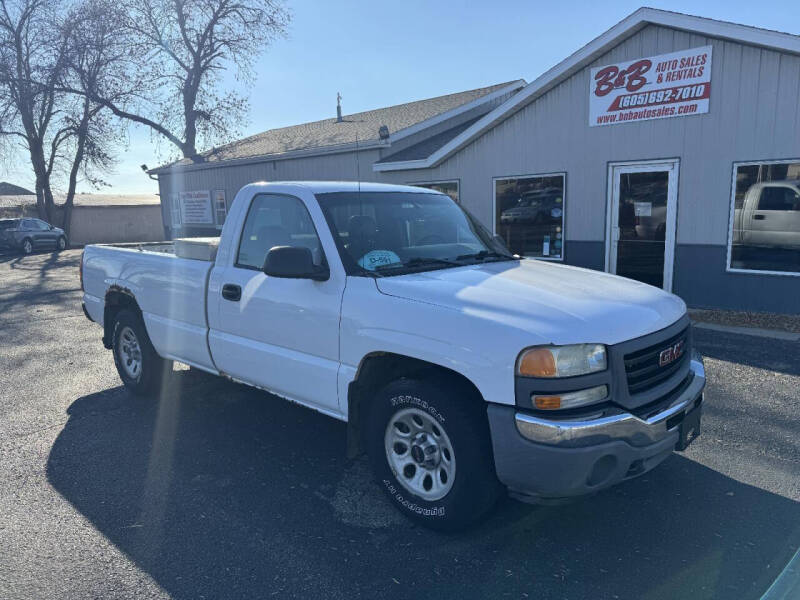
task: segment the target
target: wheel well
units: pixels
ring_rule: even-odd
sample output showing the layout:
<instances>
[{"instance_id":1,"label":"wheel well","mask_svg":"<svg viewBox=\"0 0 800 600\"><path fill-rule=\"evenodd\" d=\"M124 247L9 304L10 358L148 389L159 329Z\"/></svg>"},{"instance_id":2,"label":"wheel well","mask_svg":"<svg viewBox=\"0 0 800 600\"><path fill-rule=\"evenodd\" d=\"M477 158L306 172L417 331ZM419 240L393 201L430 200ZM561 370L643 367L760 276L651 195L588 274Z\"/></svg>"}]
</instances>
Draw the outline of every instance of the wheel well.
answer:
<instances>
[{"instance_id":1,"label":"wheel well","mask_svg":"<svg viewBox=\"0 0 800 600\"><path fill-rule=\"evenodd\" d=\"M379 352L368 355L362 360L354 380L349 384L348 395L347 456L353 458L361 452L363 437L363 424L366 423L370 400L382 387L399 378L429 378L433 377L446 378L450 385L461 387L465 397L482 401L482 397L477 387L465 376L451 369L433 363L399 354Z\"/></svg>"},{"instance_id":2,"label":"wheel well","mask_svg":"<svg viewBox=\"0 0 800 600\"><path fill-rule=\"evenodd\" d=\"M105 296L104 311L104 317L103 321L104 327L103 344L108 349L112 348L113 327L116 317L120 310L128 308L141 315L141 311L135 298L129 290L122 288L111 287Z\"/></svg>"}]
</instances>

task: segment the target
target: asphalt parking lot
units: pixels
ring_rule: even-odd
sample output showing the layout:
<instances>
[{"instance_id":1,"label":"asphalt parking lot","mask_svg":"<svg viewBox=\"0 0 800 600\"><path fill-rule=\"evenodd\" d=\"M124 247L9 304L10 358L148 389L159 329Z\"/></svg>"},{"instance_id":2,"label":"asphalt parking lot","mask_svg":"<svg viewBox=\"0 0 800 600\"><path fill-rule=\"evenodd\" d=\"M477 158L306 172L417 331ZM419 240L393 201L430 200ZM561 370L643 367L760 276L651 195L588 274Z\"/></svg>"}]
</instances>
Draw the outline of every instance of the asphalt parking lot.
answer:
<instances>
[{"instance_id":1,"label":"asphalt parking lot","mask_svg":"<svg viewBox=\"0 0 800 600\"><path fill-rule=\"evenodd\" d=\"M589 598L593 599L760 598L800 546L800 343L697 329L695 336L709 374L702 434L684 454L676 454L650 474L589 498L564 506L529 506L505 499L490 519L464 534L440 535L411 525L387 504L363 461L345 459L344 424L240 385L186 370L178 371L161 399L134 399L120 386L111 355L100 343L101 330L82 316L77 269L81 251L25 256L0 255L0 598L428 598Z\"/></svg>"}]
</instances>

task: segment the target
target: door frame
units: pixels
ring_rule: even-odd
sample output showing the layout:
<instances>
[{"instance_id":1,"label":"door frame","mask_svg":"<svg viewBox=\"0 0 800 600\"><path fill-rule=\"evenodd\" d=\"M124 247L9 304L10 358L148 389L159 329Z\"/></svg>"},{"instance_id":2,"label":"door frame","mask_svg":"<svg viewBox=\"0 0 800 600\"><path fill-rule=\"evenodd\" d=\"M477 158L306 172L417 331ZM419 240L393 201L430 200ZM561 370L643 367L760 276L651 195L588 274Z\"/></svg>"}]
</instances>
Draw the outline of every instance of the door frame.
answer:
<instances>
[{"instance_id":1,"label":"door frame","mask_svg":"<svg viewBox=\"0 0 800 600\"><path fill-rule=\"evenodd\" d=\"M607 200L605 246L605 271L616 274L617 260L617 242L619 238L619 189L617 175L622 173L643 172L668 172L668 191L665 240L663 290L672 292L676 232L678 191L680 159L676 158L665 159L631 161L609 162L607 176Z\"/></svg>"}]
</instances>

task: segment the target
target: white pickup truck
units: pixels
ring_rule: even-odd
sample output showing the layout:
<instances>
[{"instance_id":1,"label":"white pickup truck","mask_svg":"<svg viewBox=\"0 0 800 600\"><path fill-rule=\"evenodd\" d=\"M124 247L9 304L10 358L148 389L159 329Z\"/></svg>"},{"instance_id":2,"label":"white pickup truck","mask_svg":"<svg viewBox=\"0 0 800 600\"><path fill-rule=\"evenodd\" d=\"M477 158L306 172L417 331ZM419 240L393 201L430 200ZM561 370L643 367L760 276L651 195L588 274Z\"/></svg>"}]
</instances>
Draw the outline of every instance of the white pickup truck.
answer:
<instances>
[{"instance_id":1,"label":"white pickup truck","mask_svg":"<svg viewBox=\"0 0 800 600\"><path fill-rule=\"evenodd\" d=\"M773 248L800 249L800 179L755 183L747 190L741 208L736 208L734 213L733 236L733 243L742 245Z\"/></svg>"},{"instance_id":2,"label":"white pickup truck","mask_svg":"<svg viewBox=\"0 0 800 600\"><path fill-rule=\"evenodd\" d=\"M254 183L239 190L213 256L182 259L172 244L129 246L87 245L81 267L85 314L104 328L103 342L113 353L122 382L135 394L155 394L174 361L248 384L348 422L348 453L367 451L378 482L395 505L408 516L436 529L459 529L488 513L504 489L522 500L543 501L588 494L646 472L698 435L705 376L701 357L692 350L692 333L684 302L660 289L608 274L515 256L447 195L420 188L372 183Z\"/></svg>"}]
</instances>

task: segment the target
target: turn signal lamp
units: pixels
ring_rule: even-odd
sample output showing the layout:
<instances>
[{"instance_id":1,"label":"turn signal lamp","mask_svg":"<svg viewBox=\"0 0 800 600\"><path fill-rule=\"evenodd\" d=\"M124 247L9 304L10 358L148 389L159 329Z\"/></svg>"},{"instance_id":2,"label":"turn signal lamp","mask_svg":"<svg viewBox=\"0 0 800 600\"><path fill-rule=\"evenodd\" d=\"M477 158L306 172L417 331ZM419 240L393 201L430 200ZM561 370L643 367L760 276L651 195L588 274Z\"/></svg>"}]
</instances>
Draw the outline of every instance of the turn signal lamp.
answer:
<instances>
[{"instance_id":1,"label":"turn signal lamp","mask_svg":"<svg viewBox=\"0 0 800 600\"><path fill-rule=\"evenodd\" d=\"M552 352L549 348L533 348L524 353L520 358L518 368L519 374L527 376L538 377L555 377L557 373L555 358Z\"/></svg>"},{"instance_id":2,"label":"turn signal lamp","mask_svg":"<svg viewBox=\"0 0 800 600\"><path fill-rule=\"evenodd\" d=\"M558 395L539 395L533 394L531 399L534 408L542 410L553 410L574 408L597 403L606 399L608 395L607 385L601 385L581 390Z\"/></svg>"}]
</instances>

